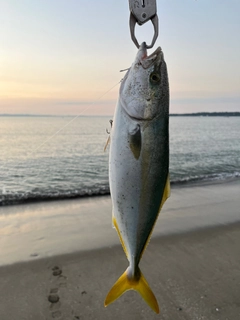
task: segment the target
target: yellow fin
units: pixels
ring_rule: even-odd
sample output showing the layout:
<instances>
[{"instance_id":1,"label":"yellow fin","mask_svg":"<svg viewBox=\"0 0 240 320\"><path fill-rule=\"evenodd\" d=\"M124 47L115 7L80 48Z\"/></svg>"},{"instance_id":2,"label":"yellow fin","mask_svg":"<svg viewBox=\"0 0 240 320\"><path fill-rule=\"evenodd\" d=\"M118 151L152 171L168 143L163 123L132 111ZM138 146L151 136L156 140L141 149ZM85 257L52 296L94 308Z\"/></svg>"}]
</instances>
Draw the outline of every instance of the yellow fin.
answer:
<instances>
[{"instance_id":1,"label":"yellow fin","mask_svg":"<svg viewBox=\"0 0 240 320\"><path fill-rule=\"evenodd\" d=\"M170 182L169 175L168 175L166 183L164 190L164 191L161 203L159 210L159 213L161 209L166 200L170 197L171 191L170 186Z\"/></svg>"},{"instance_id":2,"label":"yellow fin","mask_svg":"<svg viewBox=\"0 0 240 320\"><path fill-rule=\"evenodd\" d=\"M130 280L127 275L127 271L126 270L123 274L112 287L107 296L104 303L105 307L112 303L113 302L117 299L125 292L129 290L134 290L138 292L146 302L156 313L160 312L159 308L158 303L155 296L149 286L145 278L139 269L140 273L140 277L137 277L137 279L132 279Z\"/></svg>"},{"instance_id":3,"label":"yellow fin","mask_svg":"<svg viewBox=\"0 0 240 320\"><path fill-rule=\"evenodd\" d=\"M112 223L115 228L116 229L121 243L124 251L128 259L128 254L127 249L122 238L119 228L117 224L116 218L113 216L112 219Z\"/></svg>"},{"instance_id":4,"label":"yellow fin","mask_svg":"<svg viewBox=\"0 0 240 320\"><path fill-rule=\"evenodd\" d=\"M159 216L162 207L165 202L170 196L171 191L170 187L170 183L169 174L168 175L165 186L164 190L163 195L159 209L158 214ZM141 254L141 258L143 254L150 241L151 236L154 228L154 225L151 232L149 235L143 250ZM157 219L156 217L155 224L157 220Z\"/></svg>"}]
</instances>

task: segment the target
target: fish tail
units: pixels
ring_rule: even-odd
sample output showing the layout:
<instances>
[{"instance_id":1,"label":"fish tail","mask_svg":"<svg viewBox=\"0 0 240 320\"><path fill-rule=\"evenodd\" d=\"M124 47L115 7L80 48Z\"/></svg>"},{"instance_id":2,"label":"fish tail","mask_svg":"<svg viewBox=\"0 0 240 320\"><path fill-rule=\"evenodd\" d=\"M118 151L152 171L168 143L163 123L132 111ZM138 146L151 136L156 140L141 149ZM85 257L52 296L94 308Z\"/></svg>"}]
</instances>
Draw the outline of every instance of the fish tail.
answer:
<instances>
[{"instance_id":1,"label":"fish tail","mask_svg":"<svg viewBox=\"0 0 240 320\"><path fill-rule=\"evenodd\" d=\"M145 278L139 268L139 271L138 276L133 278L134 279L129 279L128 274L128 268L116 282L111 289L106 297L104 305L106 307L117 299L125 292L129 290L134 290L138 292L146 302L156 313L160 312L159 308L158 303L155 296Z\"/></svg>"}]
</instances>

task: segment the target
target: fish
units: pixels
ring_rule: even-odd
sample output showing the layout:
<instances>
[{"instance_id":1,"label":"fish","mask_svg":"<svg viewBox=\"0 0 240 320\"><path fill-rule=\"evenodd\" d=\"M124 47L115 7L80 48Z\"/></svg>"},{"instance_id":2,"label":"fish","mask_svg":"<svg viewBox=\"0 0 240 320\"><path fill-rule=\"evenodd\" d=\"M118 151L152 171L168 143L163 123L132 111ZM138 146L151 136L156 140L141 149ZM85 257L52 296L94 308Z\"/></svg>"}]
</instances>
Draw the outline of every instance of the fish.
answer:
<instances>
[{"instance_id":1,"label":"fish","mask_svg":"<svg viewBox=\"0 0 240 320\"><path fill-rule=\"evenodd\" d=\"M117 299L127 290L136 290L146 302L156 313L160 312L157 300L139 267L139 263L149 240L160 211L165 201L170 195L169 168L169 88L167 67L162 50L159 46L151 55L147 55L146 43L144 41L140 46L135 59L122 81L119 90L119 98L115 110L111 132L109 155L109 179L112 204L112 223L116 230L129 263L128 267L113 286L107 295L104 303L105 307Z\"/></svg>"}]
</instances>

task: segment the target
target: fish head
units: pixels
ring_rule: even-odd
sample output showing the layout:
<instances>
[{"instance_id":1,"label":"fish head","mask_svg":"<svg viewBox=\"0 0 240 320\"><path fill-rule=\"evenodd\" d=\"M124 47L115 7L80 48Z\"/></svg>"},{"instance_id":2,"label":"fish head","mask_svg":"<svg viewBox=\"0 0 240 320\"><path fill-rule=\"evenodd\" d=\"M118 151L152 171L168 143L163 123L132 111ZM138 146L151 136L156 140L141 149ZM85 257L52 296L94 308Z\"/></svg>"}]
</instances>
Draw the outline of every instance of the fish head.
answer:
<instances>
[{"instance_id":1,"label":"fish head","mask_svg":"<svg viewBox=\"0 0 240 320\"><path fill-rule=\"evenodd\" d=\"M168 115L169 111L169 90L167 68L161 48L159 47L150 55L148 57L147 52L146 44L144 41L141 45L137 53L135 60L122 81L120 89L120 98L122 106L127 114L132 118L139 120L151 120L158 116Z\"/></svg>"}]
</instances>

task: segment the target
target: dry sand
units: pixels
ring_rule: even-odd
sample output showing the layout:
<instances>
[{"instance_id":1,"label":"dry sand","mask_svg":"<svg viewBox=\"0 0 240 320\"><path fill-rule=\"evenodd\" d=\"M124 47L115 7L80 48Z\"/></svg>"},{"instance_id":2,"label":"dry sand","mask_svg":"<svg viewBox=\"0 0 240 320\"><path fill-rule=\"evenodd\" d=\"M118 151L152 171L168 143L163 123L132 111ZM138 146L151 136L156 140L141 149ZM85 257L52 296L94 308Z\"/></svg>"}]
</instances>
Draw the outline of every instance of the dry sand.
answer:
<instances>
[{"instance_id":1,"label":"dry sand","mask_svg":"<svg viewBox=\"0 0 240 320\"><path fill-rule=\"evenodd\" d=\"M60 319L64 320L89 319L111 320L116 319L132 320L144 319L185 320L240 320L240 213L240 200L239 183L222 185L176 190L182 197L185 193L187 199L183 200L187 205L183 206L183 202L169 202L166 212L173 216L172 222L176 227L176 211L182 217L181 210L187 213L181 225L186 223L187 228L181 228L171 233L157 233L153 238L143 256L140 266L158 300L161 310L160 315L156 315L144 302L137 292L129 291L107 308L103 306L105 297L111 287L117 279L125 270L127 266L127 261L122 248L114 243L109 247L98 247L78 252L0 267L0 320L47 320ZM197 223L202 227L198 229L188 228L190 221ZM209 225L205 220L209 215ZM219 223L216 223L218 217Z\"/></svg>"}]
</instances>

